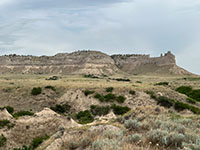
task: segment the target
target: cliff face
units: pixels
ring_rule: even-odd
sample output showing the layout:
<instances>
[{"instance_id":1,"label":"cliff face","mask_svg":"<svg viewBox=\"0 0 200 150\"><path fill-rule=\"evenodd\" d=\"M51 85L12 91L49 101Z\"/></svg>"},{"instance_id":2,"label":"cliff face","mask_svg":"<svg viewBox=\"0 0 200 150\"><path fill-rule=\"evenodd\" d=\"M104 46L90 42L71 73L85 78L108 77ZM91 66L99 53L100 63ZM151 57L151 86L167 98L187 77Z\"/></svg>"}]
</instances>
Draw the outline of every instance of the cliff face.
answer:
<instances>
[{"instance_id":1,"label":"cliff face","mask_svg":"<svg viewBox=\"0 0 200 150\"><path fill-rule=\"evenodd\" d=\"M16 55L0 56L0 74L9 73L20 73L43 74L53 74L57 73L62 74L113 74L120 71L126 72L132 74L138 74L159 73L163 73L188 74L188 72L183 70L181 71L174 71L173 67L177 69L175 57L170 51L163 56L162 54L160 57L151 57L148 55L114 55L110 56L101 52L95 51L79 51L71 53L60 53L54 56L42 56L38 57L34 56L20 56Z\"/></svg>"}]
</instances>

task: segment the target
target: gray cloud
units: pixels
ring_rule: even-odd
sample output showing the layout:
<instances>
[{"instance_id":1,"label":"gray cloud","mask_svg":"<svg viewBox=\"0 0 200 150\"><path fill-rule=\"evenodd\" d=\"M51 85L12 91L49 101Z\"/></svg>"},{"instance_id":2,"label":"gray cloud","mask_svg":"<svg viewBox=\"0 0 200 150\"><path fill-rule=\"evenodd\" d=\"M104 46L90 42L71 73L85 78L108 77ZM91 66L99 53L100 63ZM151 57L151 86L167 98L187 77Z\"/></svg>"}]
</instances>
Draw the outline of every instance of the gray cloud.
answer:
<instances>
[{"instance_id":1,"label":"gray cloud","mask_svg":"<svg viewBox=\"0 0 200 150\"><path fill-rule=\"evenodd\" d=\"M52 55L58 52L68 52L80 49L92 49L101 50L109 54L118 53L149 53L155 56L168 50L172 50L177 56L177 63L195 73L200 73L198 61L200 56L199 48L200 34L199 25L200 27L200 2L193 0L170 0L166 1L154 0L86 0L28 0L0 0L0 54L12 53L42 55Z\"/></svg>"}]
</instances>

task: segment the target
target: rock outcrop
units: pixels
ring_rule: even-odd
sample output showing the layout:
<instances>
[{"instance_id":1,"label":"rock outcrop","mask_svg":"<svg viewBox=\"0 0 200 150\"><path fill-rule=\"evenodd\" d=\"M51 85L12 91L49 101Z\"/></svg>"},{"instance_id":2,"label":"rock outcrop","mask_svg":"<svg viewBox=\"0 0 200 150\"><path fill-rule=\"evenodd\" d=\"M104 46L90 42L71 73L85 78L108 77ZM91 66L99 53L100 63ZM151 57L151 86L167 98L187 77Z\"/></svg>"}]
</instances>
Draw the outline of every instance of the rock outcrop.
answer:
<instances>
[{"instance_id":1,"label":"rock outcrop","mask_svg":"<svg viewBox=\"0 0 200 150\"><path fill-rule=\"evenodd\" d=\"M0 74L11 73L19 73L28 74L26 73L35 74L96 74L100 75L104 74L108 75L118 73L122 71L127 73L134 74L162 73L167 74L165 73L176 74L190 74L190 73L181 68L176 65L175 56L170 52L166 53L166 54L159 57L150 57L150 55L114 55L110 56L101 52L95 51L79 51L71 53L60 53L53 56L39 56L41 57L33 56L28 56L10 55L0 56Z\"/></svg>"}]
</instances>

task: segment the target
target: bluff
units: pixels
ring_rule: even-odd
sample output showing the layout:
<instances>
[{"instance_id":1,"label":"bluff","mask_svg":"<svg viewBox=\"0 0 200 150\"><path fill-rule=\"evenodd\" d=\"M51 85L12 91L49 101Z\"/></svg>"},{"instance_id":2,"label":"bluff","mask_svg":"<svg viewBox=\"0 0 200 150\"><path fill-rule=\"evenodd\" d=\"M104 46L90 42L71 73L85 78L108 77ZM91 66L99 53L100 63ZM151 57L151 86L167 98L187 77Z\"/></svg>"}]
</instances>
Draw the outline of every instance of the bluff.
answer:
<instances>
[{"instance_id":1,"label":"bluff","mask_svg":"<svg viewBox=\"0 0 200 150\"><path fill-rule=\"evenodd\" d=\"M165 54L158 57L150 57L150 55L138 55L134 54L120 55L114 55L110 56L104 53L97 51L77 51L70 53L60 53L53 56L33 56L27 55L29 56L13 55L8 55L0 56L0 74L12 73L35 74L109 74L107 75L116 73L123 72L131 74L157 74L155 73L162 74L180 74L189 75L190 73L183 69L177 66L176 63L175 57L170 51Z\"/></svg>"}]
</instances>

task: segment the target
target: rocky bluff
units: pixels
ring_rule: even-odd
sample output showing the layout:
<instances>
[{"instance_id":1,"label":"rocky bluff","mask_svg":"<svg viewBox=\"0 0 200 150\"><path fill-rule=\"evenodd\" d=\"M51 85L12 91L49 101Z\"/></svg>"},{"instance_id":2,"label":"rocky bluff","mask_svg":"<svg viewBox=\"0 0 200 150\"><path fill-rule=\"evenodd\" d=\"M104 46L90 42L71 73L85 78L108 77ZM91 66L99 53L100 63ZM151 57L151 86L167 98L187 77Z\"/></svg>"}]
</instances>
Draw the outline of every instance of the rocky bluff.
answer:
<instances>
[{"instance_id":1,"label":"rocky bluff","mask_svg":"<svg viewBox=\"0 0 200 150\"><path fill-rule=\"evenodd\" d=\"M120 55L114 55L110 56L104 53L97 51L77 51L72 53L60 53L53 56L39 56L41 57L33 56L24 56L18 55L12 54L14 55L8 55L0 56L0 74L12 73L35 74L95 74L112 74L122 72L133 74L146 74L153 73L186 74L190 74L190 73L181 68L176 65L175 57L170 51L165 54L158 57L150 57L150 55L138 55L134 54Z\"/></svg>"}]
</instances>

